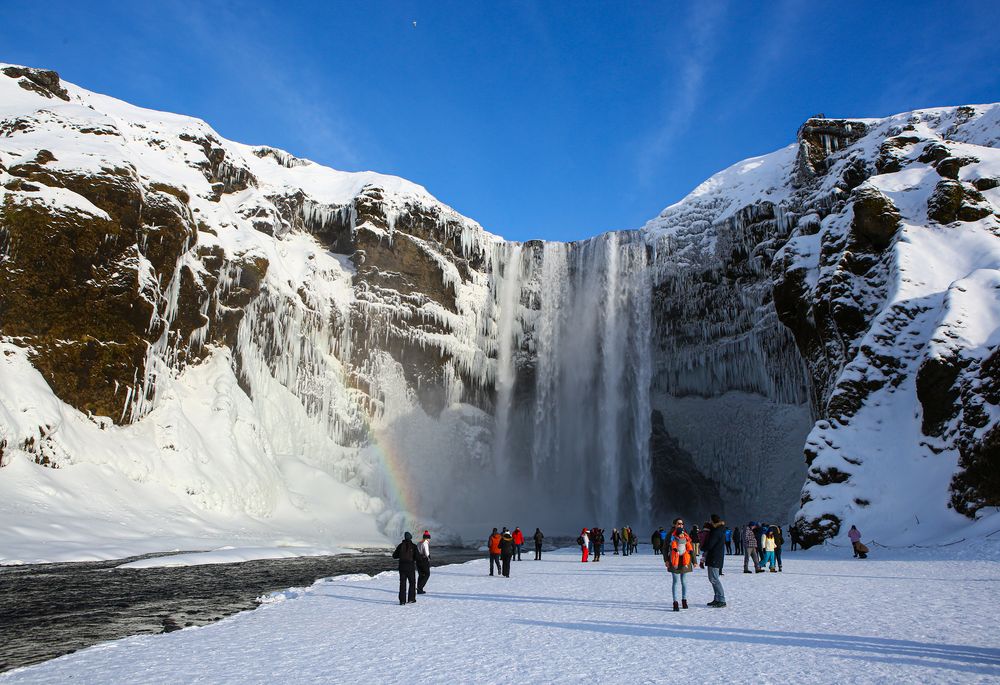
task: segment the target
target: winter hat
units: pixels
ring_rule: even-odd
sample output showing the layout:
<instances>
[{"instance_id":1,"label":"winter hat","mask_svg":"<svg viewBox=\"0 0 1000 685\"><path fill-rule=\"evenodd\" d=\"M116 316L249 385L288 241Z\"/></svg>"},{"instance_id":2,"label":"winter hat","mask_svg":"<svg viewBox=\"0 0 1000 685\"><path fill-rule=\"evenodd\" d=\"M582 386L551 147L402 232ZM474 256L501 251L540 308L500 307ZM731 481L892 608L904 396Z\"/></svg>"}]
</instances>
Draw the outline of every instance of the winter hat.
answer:
<instances>
[{"instance_id":1,"label":"winter hat","mask_svg":"<svg viewBox=\"0 0 1000 685\"><path fill-rule=\"evenodd\" d=\"M425 530L423 533L423 538L426 539L430 539L431 537L429 531Z\"/></svg>"},{"instance_id":2,"label":"winter hat","mask_svg":"<svg viewBox=\"0 0 1000 685\"><path fill-rule=\"evenodd\" d=\"M404 533L404 539L410 541L408 540L412 540L412 536L410 532L408 532L408 531Z\"/></svg>"}]
</instances>

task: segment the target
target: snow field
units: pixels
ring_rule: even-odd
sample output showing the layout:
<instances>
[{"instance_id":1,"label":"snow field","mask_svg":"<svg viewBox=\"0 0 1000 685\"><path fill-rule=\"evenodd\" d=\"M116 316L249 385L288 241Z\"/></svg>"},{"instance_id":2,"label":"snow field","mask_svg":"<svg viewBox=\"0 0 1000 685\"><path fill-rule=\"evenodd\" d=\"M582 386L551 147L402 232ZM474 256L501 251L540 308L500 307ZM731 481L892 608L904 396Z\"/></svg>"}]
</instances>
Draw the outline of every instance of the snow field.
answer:
<instances>
[{"instance_id":1,"label":"snow field","mask_svg":"<svg viewBox=\"0 0 1000 685\"><path fill-rule=\"evenodd\" d=\"M214 683L313 682L560 683L590 679L606 683L721 682L801 683L996 682L1000 675L1000 638L996 632L995 598L1000 577L1000 544L984 550L982 541L963 549L877 551L867 560L854 560L846 548L785 553L783 574L743 575L741 557L727 556L724 581L729 607L719 610L704 606L712 597L705 571L697 570L689 577L689 611L670 612L670 576L647 545L634 557L605 556L600 563L583 565L573 549L549 553L536 563L530 553L512 564L512 578L488 577L487 559L433 569L427 592L415 605L398 606L396 573L323 579L309 588L272 593L258 610L239 614L213 625L107 643L33 667L0 675L2 683L139 683L210 682Z\"/></svg>"}]
</instances>

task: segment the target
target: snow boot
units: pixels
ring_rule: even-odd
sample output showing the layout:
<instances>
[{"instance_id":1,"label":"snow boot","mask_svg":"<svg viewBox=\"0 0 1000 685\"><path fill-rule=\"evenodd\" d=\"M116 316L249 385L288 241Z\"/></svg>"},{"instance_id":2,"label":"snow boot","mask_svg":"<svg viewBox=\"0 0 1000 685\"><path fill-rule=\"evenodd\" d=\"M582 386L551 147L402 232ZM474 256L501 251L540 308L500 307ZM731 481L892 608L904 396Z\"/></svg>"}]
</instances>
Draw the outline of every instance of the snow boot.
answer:
<instances>
[{"instance_id":1,"label":"snow boot","mask_svg":"<svg viewBox=\"0 0 1000 685\"><path fill-rule=\"evenodd\" d=\"M723 608L727 606L728 605L724 602L717 602L712 605L714 609L715 608Z\"/></svg>"},{"instance_id":2,"label":"snow boot","mask_svg":"<svg viewBox=\"0 0 1000 685\"><path fill-rule=\"evenodd\" d=\"M673 604L673 611L675 612L679 612L680 610L678 603L679 602L674 601Z\"/></svg>"},{"instance_id":3,"label":"snow boot","mask_svg":"<svg viewBox=\"0 0 1000 685\"><path fill-rule=\"evenodd\" d=\"M682 599L682 607L683 609L687 609L689 608L688 603L686 599Z\"/></svg>"},{"instance_id":4,"label":"snow boot","mask_svg":"<svg viewBox=\"0 0 1000 685\"><path fill-rule=\"evenodd\" d=\"M750 570L746 569L744 569L743 573L747 574L751 574L752 572Z\"/></svg>"},{"instance_id":5,"label":"snow boot","mask_svg":"<svg viewBox=\"0 0 1000 685\"><path fill-rule=\"evenodd\" d=\"M770 568L770 572L772 573L776 573L777 572L776 569L772 568Z\"/></svg>"}]
</instances>

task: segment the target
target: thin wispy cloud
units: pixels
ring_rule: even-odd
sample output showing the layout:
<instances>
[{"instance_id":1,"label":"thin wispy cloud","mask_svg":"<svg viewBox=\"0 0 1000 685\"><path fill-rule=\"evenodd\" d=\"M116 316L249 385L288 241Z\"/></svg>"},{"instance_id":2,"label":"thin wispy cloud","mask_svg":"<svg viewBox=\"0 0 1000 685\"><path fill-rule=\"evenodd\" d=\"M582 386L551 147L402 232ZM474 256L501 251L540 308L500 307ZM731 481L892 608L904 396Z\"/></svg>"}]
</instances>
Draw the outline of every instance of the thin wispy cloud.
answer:
<instances>
[{"instance_id":1,"label":"thin wispy cloud","mask_svg":"<svg viewBox=\"0 0 1000 685\"><path fill-rule=\"evenodd\" d=\"M275 117L275 127L302 146L289 152L303 156L320 156L324 162L340 168L353 168L362 163L363 156L351 142L359 137L355 123L338 110L329 96L335 89L324 92L322 88L325 81L320 71L302 59L301 53L282 55L269 46L261 32L278 26L282 19L261 6L252 12L244 11L237 12L224 5L195 5L176 13L177 20L188 28L194 43L211 47L213 58L235 82L247 89L266 93ZM247 140L242 142L253 144L268 142Z\"/></svg>"},{"instance_id":2,"label":"thin wispy cloud","mask_svg":"<svg viewBox=\"0 0 1000 685\"><path fill-rule=\"evenodd\" d=\"M685 19L682 34L685 38L683 43L665 47L673 53L683 55L677 70L676 86L672 86L666 98L663 115L659 123L643 143L637 166L637 173L640 184L645 185L649 183L656 168L669 152L672 144L688 127L701 102L707 73L711 60L717 49L718 25L725 8L722 0L708 0L694 5L689 16Z\"/></svg>"}]
</instances>

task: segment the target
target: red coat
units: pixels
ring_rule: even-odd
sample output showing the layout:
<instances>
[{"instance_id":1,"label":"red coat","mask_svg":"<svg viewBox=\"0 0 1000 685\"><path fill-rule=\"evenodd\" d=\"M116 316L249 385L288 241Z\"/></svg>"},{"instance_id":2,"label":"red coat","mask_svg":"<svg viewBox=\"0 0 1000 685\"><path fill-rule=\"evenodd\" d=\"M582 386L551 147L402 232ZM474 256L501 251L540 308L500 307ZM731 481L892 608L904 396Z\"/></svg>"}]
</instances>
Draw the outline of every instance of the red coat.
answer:
<instances>
[{"instance_id":1,"label":"red coat","mask_svg":"<svg viewBox=\"0 0 1000 685\"><path fill-rule=\"evenodd\" d=\"M520 545L524 545L524 537L522 532L520 529L516 529L513 534L513 540L514 544Z\"/></svg>"},{"instance_id":2,"label":"red coat","mask_svg":"<svg viewBox=\"0 0 1000 685\"><path fill-rule=\"evenodd\" d=\"M501 534L492 534L489 538L488 542L489 552L492 554L500 554L500 546Z\"/></svg>"}]
</instances>

